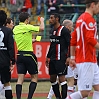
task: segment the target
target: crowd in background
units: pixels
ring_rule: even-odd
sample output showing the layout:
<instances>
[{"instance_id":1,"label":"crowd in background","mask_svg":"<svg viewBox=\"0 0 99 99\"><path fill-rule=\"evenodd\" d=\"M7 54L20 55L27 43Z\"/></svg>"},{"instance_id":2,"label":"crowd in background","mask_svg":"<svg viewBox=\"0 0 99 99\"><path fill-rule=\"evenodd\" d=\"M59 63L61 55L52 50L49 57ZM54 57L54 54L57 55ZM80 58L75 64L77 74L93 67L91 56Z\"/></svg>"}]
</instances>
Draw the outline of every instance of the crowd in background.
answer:
<instances>
[{"instance_id":1,"label":"crowd in background","mask_svg":"<svg viewBox=\"0 0 99 99\"><path fill-rule=\"evenodd\" d=\"M73 13L79 13L84 11L85 10L84 7L80 7L79 9L79 7L75 7L75 5L82 4L84 4L84 1L82 0L35 0L37 1L33 0L0 0L0 6L5 7L7 8L10 13L10 17L11 17L15 25L17 25L19 22L18 18L21 11L22 12L28 12L30 16L31 15L34 15L32 16L37 15L35 16L41 15L41 13L45 11L44 8L45 4L47 9L46 10L47 15L51 15L50 14L55 12L58 13L66 14L70 13L68 14ZM32 9L35 5L36 9L34 13L32 13ZM64 5L72 5L68 7L64 7Z\"/></svg>"}]
</instances>

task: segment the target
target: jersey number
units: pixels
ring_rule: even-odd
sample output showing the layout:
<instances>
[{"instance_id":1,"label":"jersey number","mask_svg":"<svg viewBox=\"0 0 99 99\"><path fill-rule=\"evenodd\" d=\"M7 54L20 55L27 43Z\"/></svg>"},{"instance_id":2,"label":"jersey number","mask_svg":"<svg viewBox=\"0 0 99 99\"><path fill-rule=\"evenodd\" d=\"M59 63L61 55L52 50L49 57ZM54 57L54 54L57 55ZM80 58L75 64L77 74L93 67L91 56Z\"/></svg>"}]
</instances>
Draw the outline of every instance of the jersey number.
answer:
<instances>
[{"instance_id":1,"label":"jersey number","mask_svg":"<svg viewBox=\"0 0 99 99\"><path fill-rule=\"evenodd\" d=\"M4 34L1 30L0 33L0 46L4 46L3 40L4 36Z\"/></svg>"}]
</instances>

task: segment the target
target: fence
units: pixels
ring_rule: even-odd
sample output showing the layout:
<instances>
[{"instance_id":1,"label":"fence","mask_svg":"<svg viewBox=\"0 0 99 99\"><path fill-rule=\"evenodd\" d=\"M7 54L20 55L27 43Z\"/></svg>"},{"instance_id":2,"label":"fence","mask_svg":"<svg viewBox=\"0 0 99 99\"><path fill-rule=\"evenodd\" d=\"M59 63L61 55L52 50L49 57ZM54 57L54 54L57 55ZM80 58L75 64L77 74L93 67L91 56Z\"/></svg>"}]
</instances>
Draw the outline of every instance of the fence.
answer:
<instances>
[{"instance_id":1,"label":"fence","mask_svg":"<svg viewBox=\"0 0 99 99\"><path fill-rule=\"evenodd\" d=\"M84 13L85 7L85 5L84 4L81 4L77 5L73 5L75 6L69 5L63 5L62 7L68 8L67 9L71 7L76 8L78 7L79 9L79 13L74 13L74 12L67 14L63 13L61 14L60 12L61 19L61 23L62 23L64 19L68 19L73 20L71 21L75 24L76 21L79 16L83 11ZM48 6L44 5L44 13L45 25L45 29L43 33L42 32L42 37L43 37L42 41L49 41L49 35L50 25L49 27L48 21L49 15L47 13L47 7ZM98 25L98 30L99 32L99 13L96 17L95 15L95 18L98 24L97 27ZM82 11L80 11L81 8ZM98 33L98 34L99 34L99 33Z\"/></svg>"}]
</instances>

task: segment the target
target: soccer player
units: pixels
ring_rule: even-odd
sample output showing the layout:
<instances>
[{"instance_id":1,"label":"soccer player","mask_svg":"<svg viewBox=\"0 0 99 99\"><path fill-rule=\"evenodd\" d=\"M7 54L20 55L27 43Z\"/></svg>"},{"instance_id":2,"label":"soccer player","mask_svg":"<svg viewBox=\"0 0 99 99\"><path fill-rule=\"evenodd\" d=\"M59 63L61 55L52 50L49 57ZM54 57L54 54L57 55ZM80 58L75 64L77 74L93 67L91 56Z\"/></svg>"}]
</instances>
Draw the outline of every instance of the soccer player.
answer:
<instances>
[{"instance_id":1,"label":"soccer player","mask_svg":"<svg viewBox=\"0 0 99 99\"><path fill-rule=\"evenodd\" d=\"M14 24L11 18L7 18L5 24L5 26L11 29L13 29L14 25Z\"/></svg>"},{"instance_id":2,"label":"soccer player","mask_svg":"<svg viewBox=\"0 0 99 99\"><path fill-rule=\"evenodd\" d=\"M15 58L14 43L13 34L12 30L4 26L4 25L6 21L7 17L6 13L2 10L0 10L0 69L1 81L3 85L4 83L5 95L6 99L11 99L13 98L12 93L11 84L10 86L11 75L11 71L13 70L15 62Z\"/></svg>"},{"instance_id":3,"label":"soccer player","mask_svg":"<svg viewBox=\"0 0 99 99\"><path fill-rule=\"evenodd\" d=\"M13 29L14 25L12 19L11 18L7 18L5 24L4 25L9 28L12 29ZM4 84L1 83L1 80L0 83L0 94L3 96L5 96Z\"/></svg>"},{"instance_id":4,"label":"soccer player","mask_svg":"<svg viewBox=\"0 0 99 99\"><path fill-rule=\"evenodd\" d=\"M68 92L67 92L67 96L69 93L74 92L73 88L74 89L73 85L74 86L74 76L73 76L73 72L72 69L68 66L67 75L65 76L68 81L67 82L68 82ZM73 22L72 21L67 19L63 21L63 24L62 25L66 27L71 32L73 30ZM47 96L47 99L52 99L52 97L54 95L54 92L53 92L52 85L50 89L48 96ZM68 65L69 64L69 57L66 59L66 63ZM68 53L69 54L69 53ZM69 55L68 55L69 56Z\"/></svg>"},{"instance_id":5,"label":"soccer player","mask_svg":"<svg viewBox=\"0 0 99 99\"><path fill-rule=\"evenodd\" d=\"M44 19L42 16L40 19L40 26L35 26L28 24L30 19L29 18L29 14L26 12L22 12L19 16L20 23L18 24L20 25L15 26L13 30L14 34L14 38L17 46L18 51L17 56L17 63L16 61L17 66L18 78L16 86L16 93L17 99L21 99L21 95L23 80L24 82L24 77L27 72L28 70L28 72L31 76L31 81L29 86L29 90L28 97L27 99L32 99L32 97L37 85L38 75L38 70L37 66L38 68L37 64L38 65L36 56L35 55L33 52L32 41L32 34L35 32L43 31L44 29Z\"/></svg>"},{"instance_id":6,"label":"soccer player","mask_svg":"<svg viewBox=\"0 0 99 99\"><path fill-rule=\"evenodd\" d=\"M81 99L87 97L91 90L93 85L94 90L95 90L93 94L93 98L91 99L99 99L99 68L97 64L96 57L96 48L99 49L99 43L97 41L97 26L96 22L94 18L94 14L95 15L99 13L99 0L85 0L86 2L86 9L84 13L78 18L76 22L76 26L74 31L71 35L71 45L70 50L71 56L70 65L73 69L74 68L76 67L78 72L78 79L77 83L78 87L78 91L72 94L65 99Z\"/></svg>"},{"instance_id":7,"label":"soccer player","mask_svg":"<svg viewBox=\"0 0 99 99\"><path fill-rule=\"evenodd\" d=\"M65 76L67 72L67 71L66 67L67 68L65 63L66 61L67 56L66 55L68 52L68 48L70 45L70 31L66 28L60 24L60 15L56 13L54 13L50 15L49 23L51 24L53 28L51 29L50 34L50 46L47 56L46 61L46 65L49 69L50 81L52 85L54 93L56 97L56 99L65 99L67 95L67 84ZM59 85L57 81L57 77L58 75L60 86L61 84L61 93L60 95Z\"/></svg>"}]
</instances>

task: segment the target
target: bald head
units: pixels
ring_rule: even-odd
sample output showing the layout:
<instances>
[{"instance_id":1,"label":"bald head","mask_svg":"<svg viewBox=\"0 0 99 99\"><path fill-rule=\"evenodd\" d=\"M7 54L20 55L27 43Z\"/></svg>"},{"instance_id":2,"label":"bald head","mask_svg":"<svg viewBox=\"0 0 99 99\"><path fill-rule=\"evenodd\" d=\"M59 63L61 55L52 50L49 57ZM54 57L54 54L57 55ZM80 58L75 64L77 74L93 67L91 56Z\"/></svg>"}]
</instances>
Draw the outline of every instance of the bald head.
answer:
<instances>
[{"instance_id":1,"label":"bald head","mask_svg":"<svg viewBox=\"0 0 99 99\"><path fill-rule=\"evenodd\" d=\"M72 31L73 27L73 22L70 20L67 19L63 21L63 26L64 26L71 31Z\"/></svg>"}]
</instances>

